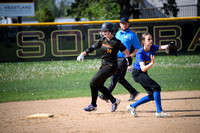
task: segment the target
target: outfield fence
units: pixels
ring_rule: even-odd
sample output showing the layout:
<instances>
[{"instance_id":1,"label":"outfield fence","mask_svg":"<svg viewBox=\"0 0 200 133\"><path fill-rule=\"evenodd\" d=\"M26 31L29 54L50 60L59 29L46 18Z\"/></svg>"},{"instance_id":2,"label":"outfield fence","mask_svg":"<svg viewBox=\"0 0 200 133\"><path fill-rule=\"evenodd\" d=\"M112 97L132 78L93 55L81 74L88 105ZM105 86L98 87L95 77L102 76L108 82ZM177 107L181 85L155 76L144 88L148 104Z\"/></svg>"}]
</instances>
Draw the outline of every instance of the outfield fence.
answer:
<instances>
[{"instance_id":1,"label":"outfield fence","mask_svg":"<svg viewBox=\"0 0 200 133\"><path fill-rule=\"evenodd\" d=\"M96 42L100 38L99 33L102 23L107 21L88 21L86 22L77 22L55 23L37 23L15 24L1 24L0 27L0 62L34 61L57 60L61 60L74 59L84 50ZM130 29L135 32L140 40L141 34L145 32L148 32L152 34L154 42L154 44L163 45L173 41L177 46L179 53L186 54L199 54L200 50L200 17L184 17L182 18L165 18L143 19L130 19ZM110 22L114 23L115 31L119 30L119 24L120 20L107 20ZM90 58L95 58L100 55L100 49L90 54Z\"/></svg>"}]
</instances>

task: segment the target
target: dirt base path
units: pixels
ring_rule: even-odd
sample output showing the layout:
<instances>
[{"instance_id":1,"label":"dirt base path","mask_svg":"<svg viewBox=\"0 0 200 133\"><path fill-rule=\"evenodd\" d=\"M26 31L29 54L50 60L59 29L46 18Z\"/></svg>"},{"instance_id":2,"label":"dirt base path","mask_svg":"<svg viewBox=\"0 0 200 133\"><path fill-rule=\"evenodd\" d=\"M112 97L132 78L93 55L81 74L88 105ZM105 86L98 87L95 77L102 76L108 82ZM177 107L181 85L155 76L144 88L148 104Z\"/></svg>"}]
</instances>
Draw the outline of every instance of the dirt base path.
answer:
<instances>
[{"instance_id":1,"label":"dirt base path","mask_svg":"<svg viewBox=\"0 0 200 133\"><path fill-rule=\"evenodd\" d=\"M0 133L11 133L13 132L20 133L88 133L139 133L150 132L159 133L163 132L168 133L178 132L183 133L195 133L200 132L200 91L180 91L178 92L161 92L162 99L162 103L163 109L167 112L172 114L172 118L155 118L155 114L156 110L155 102L150 102L140 106L137 109L138 118L132 117L129 112L126 111L126 105L133 103L127 101L130 95L116 95L114 96L122 100L116 112L110 112L111 108L111 103L107 103L99 99L97 100L98 107L97 111L91 112L86 112L82 109L90 104L90 97L78 98L72 98L49 100L30 101L18 102L0 103ZM30 119L26 118L26 116L36 113L47 113L54 114L54 118ZM137 100L142 97L146 95L146 93L142 93L135 99Z\"/></svg>"}]
</instances>

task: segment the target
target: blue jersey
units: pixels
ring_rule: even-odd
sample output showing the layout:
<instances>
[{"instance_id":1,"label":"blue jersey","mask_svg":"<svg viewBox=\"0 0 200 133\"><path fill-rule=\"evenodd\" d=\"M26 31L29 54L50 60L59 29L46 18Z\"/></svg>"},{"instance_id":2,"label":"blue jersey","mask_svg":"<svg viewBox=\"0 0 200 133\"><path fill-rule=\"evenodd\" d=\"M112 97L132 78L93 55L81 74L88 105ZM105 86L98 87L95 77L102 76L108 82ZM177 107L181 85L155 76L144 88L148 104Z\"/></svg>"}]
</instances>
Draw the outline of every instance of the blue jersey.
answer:
<instances>
[{"instance_id":1,"label":"blue jersey","mask_svg":"<svg viewBox=\"0 0 200 133\"><path fill-rule=\"evenodd\" d=\"M127 29L127 30L123 32L120 30L117 32L115 37L121 41L128 50L129 52L132 45L135 49L139 49L140 47L140 43L137 36L134 32L129 29ZM126 56L122 53L124 52L119 51L117 55L117 57L121 58Z\"/></svg>"},{"instance_id":2,"label":"blue jersey","mask_svg":"<svg viewBox=\"0 0 200 133\"><path fill-rule=\"evenodd\" d=\"M144 51L144 47L140 48L138 51L136 55L136 59L134 64L133 65L134 68L138 70L141 70L140 64L138 63L143 62L146 64L144 65L148 65L151 61L151 57L150 59L151 54L154 55L156 51L160 50L159 49L159 45L152 45L149 52L148 53Z\"/></svg>"}]
</instances>

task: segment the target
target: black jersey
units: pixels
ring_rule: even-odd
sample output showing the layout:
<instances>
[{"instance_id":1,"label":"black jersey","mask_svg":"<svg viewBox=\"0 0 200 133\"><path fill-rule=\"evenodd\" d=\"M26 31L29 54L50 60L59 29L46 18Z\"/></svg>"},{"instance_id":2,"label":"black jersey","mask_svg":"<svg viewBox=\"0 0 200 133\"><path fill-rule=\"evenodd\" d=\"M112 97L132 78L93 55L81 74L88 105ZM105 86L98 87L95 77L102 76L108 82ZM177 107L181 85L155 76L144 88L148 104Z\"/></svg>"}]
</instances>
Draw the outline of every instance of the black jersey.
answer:
<instances>
[{"instance_id":1,"label":"black jersey","mask_svg":"<svg viewBox=\"0 0 200 133\"><path fill-rule=\"evenodd\" d=\"M121 41L114 37L109 40L108 39L104 37L104 38L99 39L97 42L87 49L85 51L87 54L92 52L96 49L101 47L102 55L102 57L101 58L106 61L109 62L117 62L117 54L119 50L122 52L127 48L121 43Z\"/></svg>"}]
</instances>

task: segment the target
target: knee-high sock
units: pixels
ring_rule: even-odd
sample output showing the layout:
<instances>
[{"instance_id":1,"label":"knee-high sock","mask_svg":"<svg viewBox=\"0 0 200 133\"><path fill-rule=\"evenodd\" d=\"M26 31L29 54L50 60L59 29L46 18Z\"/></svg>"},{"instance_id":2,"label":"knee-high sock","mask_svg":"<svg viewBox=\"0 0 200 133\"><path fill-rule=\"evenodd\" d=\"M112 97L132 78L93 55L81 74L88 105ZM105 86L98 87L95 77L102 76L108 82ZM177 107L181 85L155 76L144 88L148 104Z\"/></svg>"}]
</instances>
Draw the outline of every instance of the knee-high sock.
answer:
<instances>
[{"instance_id":1,"label":"knee-high sock","mask_svg":"<svg viewBox=\"0 0 200 133\"><path fill-rule=\"evenodd\" d=\"M130 106L135 108L140 105L150 101L152 100L147 96L145 96L143 97L134 103L130 105Z\"/></svg>"},{"instance_id":2,"label":"knee-high sock","mask_svg":"<svg viewBox=\"0 0 200 133\"><path fill-rule=\"evenodd\" d=\"M91 100L91 104L96 107L97 106L96 102L97 102L98 93L98 89L94 87L90 87L91 89L91 97L92 95Z\"/></svg>"},{"instance_id":3,"label":"knee-high sock","mask_svg":"<svg viewBox=\"0 0 200 133\"><path fill-rule=\"evenodd\" d=\"M157 111L159 114L162 110L161 101L160 91L156 91L158 92L154 92L153 94L156 105Z\"/></svg>"},{"instance_id":4,"label":"knee-high sock","mask_svg":"<svg viewBox=\"0 0 200 133\"><path fill-rule=\"evenodd\" d=\"M107 97L113 104L114 102L115 104L116 100L108 89L104 86L102 86L99 90L102 94L103 92L103 95Z\"/></svg>"}]
</instances>

